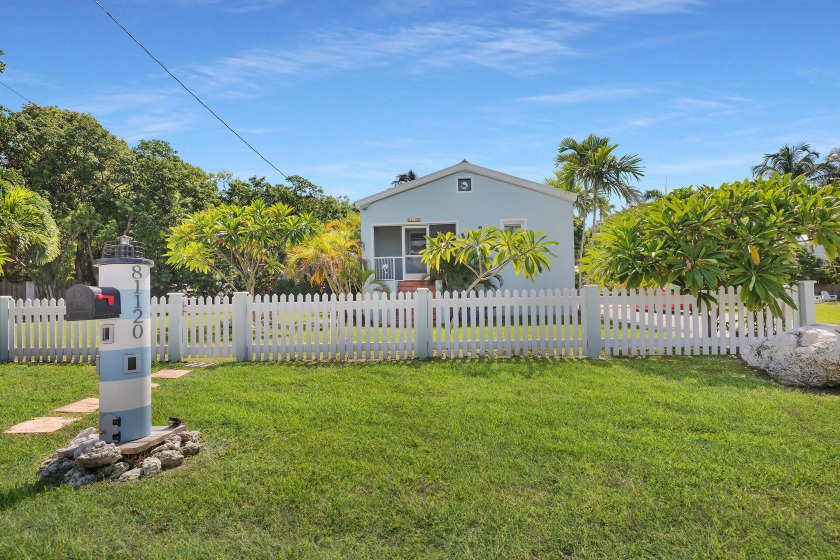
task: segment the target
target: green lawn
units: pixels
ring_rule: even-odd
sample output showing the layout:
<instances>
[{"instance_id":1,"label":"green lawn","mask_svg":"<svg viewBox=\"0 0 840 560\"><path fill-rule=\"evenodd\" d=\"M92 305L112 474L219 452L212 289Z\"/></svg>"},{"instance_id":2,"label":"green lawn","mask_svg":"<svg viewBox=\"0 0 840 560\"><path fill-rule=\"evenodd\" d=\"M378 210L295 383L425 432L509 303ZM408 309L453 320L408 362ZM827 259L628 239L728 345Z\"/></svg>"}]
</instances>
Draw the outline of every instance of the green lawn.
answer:
<instances>
[{"instance_id":1,"label":"green lawn","mask_svg":"<svg viewBox=\"0 0 840 560\"><path fill-rule=\"evenodd\" d=\"M183 469L137 483L41 488L34 483L38 463L82 428L96 424L94 414L52 436L0 436L0 558L687 558L830 558L840 554L840 392L805 391L778 386L732 358L682 358L590 360L486 360L329 365L227 364L197 370L182 379L162 380L153 402L156 423L174 414L206 434L210 447ZM93 366L34 365L0 365L0 427L48 413L53 407L96 394Z\"/></svg>"},{"instance_id":2,"label":"green lawn","mask_svg":"<svg viewBox=\"0 0 840 560\"><path fill-rule=\"evenodd\" d=\"M840 302L828 302L826 303L820 303L815 305L816 315L817 322L835 325L840 325Z\"/></svg>"}]
</instances>

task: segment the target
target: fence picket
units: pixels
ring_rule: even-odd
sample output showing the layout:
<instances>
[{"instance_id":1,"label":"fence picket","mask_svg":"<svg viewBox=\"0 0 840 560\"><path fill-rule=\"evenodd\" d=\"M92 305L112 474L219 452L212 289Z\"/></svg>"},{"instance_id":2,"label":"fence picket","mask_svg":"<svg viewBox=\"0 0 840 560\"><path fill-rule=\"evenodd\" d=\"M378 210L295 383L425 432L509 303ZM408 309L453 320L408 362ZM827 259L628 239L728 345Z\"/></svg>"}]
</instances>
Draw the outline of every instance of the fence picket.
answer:
<instances>
[{"instance_id":1,"label":"fence picket","mask_svg":"<svg viewBox=\"0 0 840 560\"><path fill-rule=\"evenodd\" d=\"M414 293L387 295L377 293L348 295L256 296L248 302L251 337L247 339L253 359L261 361L376 360L400 360L414 357L419 326ZM603 320L602 348L607 356L700 355L737 354L746 342L798 326L800 314L794 307L779 301L782 314L776 318L766 310L748 312L740 299L739 289L722 287L715 295L718 304L700 305L690 296L680 295L674 286L661 290L604 289L600 297ZM492 291L480 292L447 292L430 295L429 338L431 355L443 358L493 356L567 357L580 355L585 341L581 332L584 301L580 292L564 290ZM64 321L65 300L11 300L9 308L9 358L21 362L89 362L95 360L99 339L97 321ZM232 330L233 304L229 297L184 297L182 310L171 310L165 297L151 299L153 360L167 360L169 311L182 313L180 337L183 357L219 359L233 355ZM789 293L798 301L794 288Z\"/></svg>"}]
</instances>

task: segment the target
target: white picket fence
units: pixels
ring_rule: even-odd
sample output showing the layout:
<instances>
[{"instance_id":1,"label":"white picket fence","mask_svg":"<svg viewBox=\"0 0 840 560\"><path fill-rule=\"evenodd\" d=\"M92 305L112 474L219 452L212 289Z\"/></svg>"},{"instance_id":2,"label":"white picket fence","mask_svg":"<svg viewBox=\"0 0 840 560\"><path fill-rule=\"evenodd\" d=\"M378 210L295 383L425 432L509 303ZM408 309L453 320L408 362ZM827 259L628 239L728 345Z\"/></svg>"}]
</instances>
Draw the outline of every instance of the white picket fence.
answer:
<instances>
[{"instance_id":1,"label":"white picket fence","mask_svg":"<svg viewBox=\"0 0 840 560\"><path fill-rule=\"evenodd\" d=\"M682 355L737 354L746 342L798 326L813 319L813 284L802 283L790 291L800 310L781 304L783 315L775 318L767 311L749 312L732 288L716 293L717 304L708 308L672 289L644 291L604 290L589 285L580 291L501 291L481 293L445 293L435 298L426 290L410 294L365 294L329 296L251 296L239 292L232 297L186 298L179 293L152 299L152 354L155 361L180 361L184 359L229 359L259 361L395 360L432 357L442 358L520 356L539 357ZM65 300L15 300L0 296L0 361L33 362L89 362L96 359L99 331L96 321L64 321Z\"/></svg>"}]
</instances>

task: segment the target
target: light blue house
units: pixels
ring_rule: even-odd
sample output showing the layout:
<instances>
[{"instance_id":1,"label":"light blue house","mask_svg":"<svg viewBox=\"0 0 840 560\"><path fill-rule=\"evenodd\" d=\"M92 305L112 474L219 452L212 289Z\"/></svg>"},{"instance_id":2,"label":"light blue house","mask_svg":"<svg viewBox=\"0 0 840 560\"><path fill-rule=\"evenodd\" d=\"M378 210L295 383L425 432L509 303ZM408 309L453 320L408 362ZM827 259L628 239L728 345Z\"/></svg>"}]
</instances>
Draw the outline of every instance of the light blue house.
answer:
<instances>
[{"instance_id":1,"label":"light blue house","mask_svg":"<svg viewBox=\"0 0 840 560\"><path fill-rule=\"evenodd\" d=\"M534 283L513 274L512 266L503 271L503 289L574 289L573 212L574 194L472 164L465 160L458 164L359 200L355 204L360 209L363 256L377 273L377 278L388 281L392 288L412 286L428 277L428 266L421 262L420 251L426 247L426 236L434 237L440 232L450 231L458 233L481 226L496 226L504 228L523 228L542 232L559 244L552 248L557 257L551 259L551 269L540 275Z\"/></svg>"}]
</instances>

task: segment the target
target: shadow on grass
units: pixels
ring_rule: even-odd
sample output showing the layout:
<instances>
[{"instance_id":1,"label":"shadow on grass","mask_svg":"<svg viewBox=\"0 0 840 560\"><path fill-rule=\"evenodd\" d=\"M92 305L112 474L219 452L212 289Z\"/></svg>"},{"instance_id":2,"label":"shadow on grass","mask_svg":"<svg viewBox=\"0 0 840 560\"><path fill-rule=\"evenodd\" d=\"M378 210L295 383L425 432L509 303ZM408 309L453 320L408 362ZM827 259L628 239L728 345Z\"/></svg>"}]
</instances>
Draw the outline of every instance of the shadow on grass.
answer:
<instances>
[{"instance_id":1,"label":"shadow on grass","mask_svg":"<svg viewBox=\"0 0 840 560\"><path fill-rule=\"evenodd\" d=\"M0 491L0 512L10 509L23 501L34 497L45 492L58 487L58 484L46 483L39 481L32 484L25 484Z\"/></svg>"},{"instance_id":2,"label":"shadow on grass","mask_svg":"<svg viewBox=\"0 0 840 560\"><path fill-rule=\"evenodd\" d=\"M402 370L421 372L432 368L438 371L466 377L491 379L503 375L511 375L528 379L568 372L572 374L584 372L614 374L631 371L640 375L649 375L675 381L694 381L710 387L730 387L742 389L764 389L768 387L830 397L840 397L840 387L824 389L793 387L779 384L762 371L748 365L736 356L647 356L609 357L596 360L577 357L511 357L476 357L442 358L377 361L276 362L270 361L238 363L234 362L221 362L199 369L210 371L225 367L273 368L279 366L296 370L302 373L315 373L325 369L352 370L360 366L370 373L376 373L378 369L390 377L396 373L393 368L398 365Z\"/></svg>"},{"instance_id":3,"label":"shadow on grass","mask_svg":"<svg viewBox=\"0 0 840 560\"><path fill-rule=\"evenodd\" d=\"M836 397L840 396L840 387L823 389L789 386L776 382L764 371L751 366L736 356L651 356L647 357L619 357L593 361L607 367L612 363L637 372L642 375L651 375L666 379L677 381L695 380L706 386L726 386L744 389L759 389L772 388L825 396Z\"/></svg>"}]
</instances>

